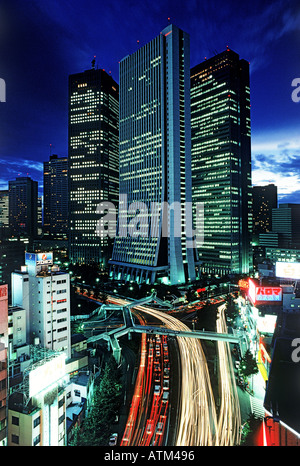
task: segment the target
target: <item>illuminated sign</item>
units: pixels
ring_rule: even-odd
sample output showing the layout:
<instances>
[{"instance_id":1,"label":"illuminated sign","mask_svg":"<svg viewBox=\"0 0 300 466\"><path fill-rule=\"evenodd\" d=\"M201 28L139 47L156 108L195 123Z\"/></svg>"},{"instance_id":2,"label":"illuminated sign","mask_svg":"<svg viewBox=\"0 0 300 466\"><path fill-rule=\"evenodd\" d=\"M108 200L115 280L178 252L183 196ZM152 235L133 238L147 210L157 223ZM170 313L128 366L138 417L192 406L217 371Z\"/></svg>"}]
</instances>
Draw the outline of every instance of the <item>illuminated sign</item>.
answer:
<instances>
[{"instance_id":1,"label":"illuminated sign","mask_svg":"<svg viewBox=\"0 0 300 466\"><path fill-rule=\"evenodd\" d=\"M266 315L264 316L259 316L257 319L257 329L260 333L273 334L275 330L277 319L277 315Z\"/></svg>"},{"instance_id":2,"label":"illuminated sign","mask_svg":"<svg viewBox=\"0 0 300 466\"><path fill-rule=\"evenodd\" d=\"M248 295L251 301L254 305L265 304L277 304L281 303L282 299L282 289L279 287L268 287L256 285L254 281L249 278L249 288Z\"/></svg>"},{"instance_id":3,"label":"illuminated sign","mask_svg":"<svg viewBox=\"0 0 300 466\"><path fill-rule=\"evenodd\" d=\"M36 395L43 390L49 387L62 378L66 375L65 364L66 354L61 354L56 357L33 369L29 374L29 396L31 397Z\"/></svg>"},{"instance_id":4,"label":"illuminated sign","mask_svg":"<svg viewBox=\"0 0 300 466\"><path fill-rule=\"evenodd\" d=\"M276 262L276 277L283 278L296 279L300 279L300 263L298 262Z\"/></svg>"},{"instance_id":5,"label":"illuminated sign","mask_svg":"<svg viewBox=\"0 0 300 466\"><path fill-rule=\"evenodd\" d=\"M255 291L256 287L255 283L250 279L249 280L249 284L248 295L252 303L255 304L256 299L256 295Z\"/></svg>"},{"instance_id":6,"label":"illuminated sign","mask_svg":"<svg viewBox=\"0 0 300 466\"><path fill-rule=\"evenodd\" d=\"M52 265L53 263L53 254L52 252L48 252L46 253L25 253L25 264L30 266L43 265Z\"/></svg>"},{"instance_id":7,"label":"illuminated sign","mask_svg":"<svg viewBox=\"0 0 300 466\"><path fill-rule=\"evenodd\" d=\"M259 349L261 353L262 362L265 364L266 360L269 363L271 363L271 358L268 353L264 345L260 341L259 348Z\"/></svg>"}]
</instances>

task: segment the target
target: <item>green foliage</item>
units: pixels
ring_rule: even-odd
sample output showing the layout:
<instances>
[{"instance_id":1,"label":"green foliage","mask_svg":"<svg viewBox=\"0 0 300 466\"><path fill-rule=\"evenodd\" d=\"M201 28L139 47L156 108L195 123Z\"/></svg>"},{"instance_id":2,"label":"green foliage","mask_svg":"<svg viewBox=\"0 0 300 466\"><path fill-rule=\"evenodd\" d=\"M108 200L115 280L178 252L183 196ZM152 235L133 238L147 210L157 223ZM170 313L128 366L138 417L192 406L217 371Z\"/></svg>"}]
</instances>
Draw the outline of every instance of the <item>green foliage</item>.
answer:
<instances>
[{"instance_id":1,"label":"green foliage","mask_svg":"<svg viewBox=\"0 0 300 466\"><path fill-rule=\"evenodd\" d=\"M240 445L243 446L255 446L255 433L256 435L258 429L263 421L262 420L255 417L254 414L250 414L247 420L243 426L241 434L241 441Z\"/></svg>"},{"instance_id":2,"label":"green foliage","mask_svg":"<svg viewBox=\"0 0 300 466\"><path fill-rule=\"evenodd\" d=\"M76 430L72 444L78 446L103 446L108 445L108 441L111 433L111 426L119 409L121 400L121 392L122 388L121 381L121 373L116 364L115 360L112 356L106 364L103 375L99 384L95 386L94 393L93 404L83 423L82 428Z\"/></svg>"},{"instance_id":3,"label":"green foliage","mask_svg":"<svg viewBox=\"0 0 300 466\"><path fill-rule=\"evenodd\" d=\"M248 349L245 353L245 354L241 360L239 371L242 376L246 378L254 374L258 373L259 370L255 359L249 350Z\"/></svg>"},{"instance_id":4,"label":"green foliage","mask_svg":"<svg viewBox=\"0 0 300 466\"><path fill-rule=\"evenodd\" d=\"M233 319L237 318L239 314L238 306L237 305L231 295L228 295L226 299L226 312L227 316Z\"/></svg>"}]
</instances>

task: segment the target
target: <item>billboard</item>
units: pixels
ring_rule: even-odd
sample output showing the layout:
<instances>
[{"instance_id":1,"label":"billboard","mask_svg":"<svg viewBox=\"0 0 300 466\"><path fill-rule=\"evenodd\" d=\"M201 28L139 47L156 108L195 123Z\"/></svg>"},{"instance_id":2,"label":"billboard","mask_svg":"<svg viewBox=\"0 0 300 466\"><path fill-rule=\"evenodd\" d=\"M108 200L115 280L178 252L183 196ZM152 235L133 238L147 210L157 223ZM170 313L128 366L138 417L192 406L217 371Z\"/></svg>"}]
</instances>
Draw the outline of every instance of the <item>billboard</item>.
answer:
<instances>
[{"instance_id":1,"label":"billboard","mask_svg":"<svg viewBox=\"0 0 300 466\"><path fill-rule=\"evenodd\" d=\"M282 291L281 287L273 287L267 286L269 287L257 285L253 280L249 279L249 288L248 295L251 301L254 305L271 304L281 304L282 300Z\"/></svg>"},{"instance_id":2,"label":"billboard","mask_svg":"<svg viewBox=\"0 0 300 466\"><path fill-rule=\"evenodd\" d=\"M263 316L258 316L257 321L257 330L261 333L274 334L277 320L277 315L267 315Z\"/></svg>"},{"instance_id":3,"label":"billboard","mask_svg":"<svg viewBox=\"0 0 300 466\"><path fill-rule=\"evenodd\" d=\"M36 395L43 390L49 387L62 378L66 375L65 362L66 356L65 354L61 354L52 359L34 368L29 374L29 396L31 397Z\"/></svg>"},{"instance_id":4,"label":"billboard","mask_svg":"<svg viewBox=\"0 0 300 466\"><path fill-rule=\"evenodd\" d=\"M276 262L276 277L281 278L295 279L298 280L300 279L300 263L298 262Z\"/></svg>"},{"instance_id":5,"label":"billboard","mask_svg":"<svg viewBox=\"0 0 300 466\"><path fill-rule=\"evenodd\" d=\"M25 264L29 266L46 265L52 265L53 263L53 253L51 252L47 252L45 253L25 253Z\"/></svg>"}]
</instances>

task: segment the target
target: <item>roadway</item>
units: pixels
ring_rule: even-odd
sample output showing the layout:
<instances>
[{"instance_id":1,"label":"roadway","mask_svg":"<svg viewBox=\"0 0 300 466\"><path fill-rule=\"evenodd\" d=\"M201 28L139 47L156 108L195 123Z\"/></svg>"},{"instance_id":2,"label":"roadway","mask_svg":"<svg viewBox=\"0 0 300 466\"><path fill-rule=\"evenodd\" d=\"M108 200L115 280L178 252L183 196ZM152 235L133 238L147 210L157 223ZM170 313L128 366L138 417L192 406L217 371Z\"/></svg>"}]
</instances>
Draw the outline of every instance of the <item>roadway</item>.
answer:
<instances>
[{"instance_id":1,"label":"roadway","mask_svg":"<svg viewBox=\"0 0 300 466\"><path fill-rule=\"evenodd\" d=\"M138 304L133 311L139 314L140 326L134 325L136 331L140 331L142 336L140 365L129 415L121 445L139 445L155 443L155 437L151 436L161 428L162 419L160 415L162 404L159 408L154 406L153 389L154 381L153 362L150 356L150 347L147 343L147 334L153 332L153 326L146 326L147 318L142 319L141 315L145 315L160 322L160 327L155 328L155 334L161 333L169 336L176 336L179 351L180 369L180 377L177 382L178 386L173 388L180 394L177 409L174 446L223 446L240 444L241 419L235 381L226 322L224 314L224 305L219 305L219 316L217 322L217 332L222 339L217 339L220 389L220 409L217 409L205 354L198 335L174 316L142 304ZM114 298L115 304L125 306L130 302L119 298ZM169 413L165 413L164 418L167 423ZM207 335L210 340L213 334ZM144 386L148 386L147 392Z\"/></svg>"},{"instance_id":2,"label":"roadway","mask_svg":"<svg viewBox=\"0 0 300 466\"><path fill-rule=\"evenodd\" d=\"M207 364L204 352L199 338L190 338L190 329L183 323L173 316L147 306L139 305L135 308L139 313L146 314L157 319L164 325L164 329L171 330L172 335L176 336L179 347L181 375L178 388L180 394L175 438L175 446L228 445L235 445L239 443L241 426L239 406L231 357L229 343L226 339L218 342L220 380L221 406L219 413L217 411ZM226 335L227 331L223 304L220 308L217 329L218 333Z\"/></svg>"}]
</instances>

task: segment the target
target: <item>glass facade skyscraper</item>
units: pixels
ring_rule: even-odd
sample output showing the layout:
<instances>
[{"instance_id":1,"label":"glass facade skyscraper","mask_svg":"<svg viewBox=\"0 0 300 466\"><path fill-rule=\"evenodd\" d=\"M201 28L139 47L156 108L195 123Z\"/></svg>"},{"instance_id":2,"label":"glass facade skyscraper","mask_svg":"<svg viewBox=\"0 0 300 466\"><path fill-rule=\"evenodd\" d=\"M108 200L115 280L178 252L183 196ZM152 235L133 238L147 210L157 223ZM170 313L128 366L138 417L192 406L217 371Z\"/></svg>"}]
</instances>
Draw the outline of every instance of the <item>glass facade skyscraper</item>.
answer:
<instances>
[{"instance_id":1,"label":"glass facade skyscraper","mask_svg":"<svg viewBox=\"0 0 300 466\"><path fill-rule=\"evenodd\" d=\"M36 237L38 231L37 227L38 207L38 182L33 180L29 177L20 177L13 181L9 181L9 221L10 235L18 237L27 236L32 239Z\"/></svg>"},{"instance_id":2,"label":"glass facade skyscraper","mask_svg":"<svg viewBox=\"0 0 300 466\"><path fill-rule=\"evenodd\" d=\"M69 256L73 263L95 263L104 268L111 254L112 247L108 236L101 236L97 230L99 220L98 205L103 201L118 204L118 157L119 141L118 137L119 125L119 86L108 73L101 69L95 69L93 64L92 69L69 76L69 129L68 138L69 164L68 168L69 212Z\"/></svg>"},{"instance_id":3,"label":"glass facade skyscraper","mask_svg":"<svg viewBox=\"0 0 300 466\"><path fill-rule=\"evenodd\" d=\"M154 39L131 55L124 58L120 63L120 147L119 160L120 198L117 236L114 243L113 256L111 262L111 275L119 279L150 283L160 281L173 284L184 283L195 278L194 250L187 245L188 237L187 232L190 220L184 208L185 202L191 202L190 106L190 90L189 35L173 25L169 25ZM168 207L180 205L181 211L176 218L175 211L171 207L169 217L166 210L153 207L163 205ZM126 228L136 221L138 215L138 230L132 233Z\"/></svg>"},{"instance_id":4,"label":"glass facade skyscraper","mask_svg":"<svg viewBox=\"0 0 300 466\"><path fill-rule=\"evenodd\" d=\"M229 273L248 273L252 268L251 240L252 224L251 149L249 62L240 60L238 54L228 49L192 68L191 73L191 123L192 145L192 183L193 203L204 202L204 240L197 248L202 271L223 275Z\"/></svg>"},{"instance_id":5,"label":"glass facade skyscraper","mask_svg":"<svg viewBox=\"0 0 300 466\"><path fill-rule=\"evenodd\" d=\"M43 232L52 235L62 235L66 236L68 231L68 157L62 157L60 158L56 155L51 155L49 161L44 162L44 209Z\"/></svg>"},{"instance_id":6,"label":"glass facade skyscraper","mask_svg":"<svg viewBox=\"0 0 300 466\"><path fill-rule=\"evenodd\" d=\"M278 202L277 188L274 184L270 184L265 186L253 186L253 242L258 243L260 233L266 233L272 231L272 209L277 208Z\"/></svg>"}]
</instances>

